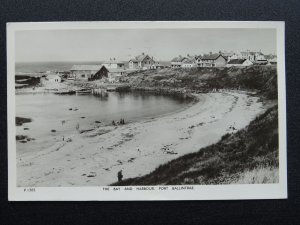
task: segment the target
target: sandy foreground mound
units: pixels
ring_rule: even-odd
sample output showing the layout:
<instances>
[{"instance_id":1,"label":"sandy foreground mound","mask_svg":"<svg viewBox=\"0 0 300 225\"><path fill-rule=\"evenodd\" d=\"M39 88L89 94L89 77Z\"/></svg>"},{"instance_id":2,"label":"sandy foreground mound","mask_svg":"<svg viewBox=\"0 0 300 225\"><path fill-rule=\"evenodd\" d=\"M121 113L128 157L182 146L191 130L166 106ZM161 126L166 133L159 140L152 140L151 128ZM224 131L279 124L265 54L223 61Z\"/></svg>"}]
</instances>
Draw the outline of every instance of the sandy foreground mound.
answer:
<instances>
[{"instance_id":1,"label":"sandy foreground mound","mask_svg":"<svg viewBox=\"0 0 300 225\"><path fill-rule=\"evenodd\" d=\"M59 186L97 186L108 185L117 181L117 171L123 170L124 179L144 175L152 171L160 165L185 154L197 151L201 148L217 142L224 134L235 132L249 124L256 116L265 110L262 104L257 97L251 97L242 93L211 93L207 94L198 94L199 102L180 112L142 121L120 126L108 132L102 132L103 128L72 136L72 141L59 141L49 148L36 152L28 152L17 156L17 186L26 186L54 187Z\"/></svg>"}]
</instances>

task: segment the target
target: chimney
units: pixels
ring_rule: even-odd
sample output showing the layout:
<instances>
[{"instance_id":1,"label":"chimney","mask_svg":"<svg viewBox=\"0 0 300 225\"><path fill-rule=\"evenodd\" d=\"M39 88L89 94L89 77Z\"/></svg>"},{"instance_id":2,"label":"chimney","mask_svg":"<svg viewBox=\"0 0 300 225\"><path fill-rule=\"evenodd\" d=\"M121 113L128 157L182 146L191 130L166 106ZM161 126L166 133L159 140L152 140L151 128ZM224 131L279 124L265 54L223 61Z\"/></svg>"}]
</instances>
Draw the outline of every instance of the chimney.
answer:
<instances>
[{"instance_id":1,"label":"chimney","mask_svg":"<svg viewBox=\"0 0 300 225\"><path fill-rule=\"evenodd\" d=\"M142 55L144 55L144 52L142 52Z\"/></svg>"}]
</instances>

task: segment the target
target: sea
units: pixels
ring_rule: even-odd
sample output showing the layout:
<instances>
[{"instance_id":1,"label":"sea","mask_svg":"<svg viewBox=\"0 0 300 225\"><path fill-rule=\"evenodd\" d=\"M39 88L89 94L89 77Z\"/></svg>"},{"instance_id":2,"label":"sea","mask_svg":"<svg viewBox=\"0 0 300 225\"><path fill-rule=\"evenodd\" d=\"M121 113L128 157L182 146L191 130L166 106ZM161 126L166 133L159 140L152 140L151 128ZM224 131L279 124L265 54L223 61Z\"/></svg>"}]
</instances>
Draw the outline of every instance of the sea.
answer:
<instances>
[{"instance_id":1,"label":"sea","mask_svg":"<svg viewBox=\"0 0 300 225\"><path fill-rule=\"evenodd\" d=\"M100 65L104 62L102 61L84 61L80 62L78 61L74 62L76 61L71 62L70 61L66 62L17 62L15 65L15 70L16 74L29 73L40 73L48 71L69 71L73 65L81 64L84 65ZM165 61L159 61L159 65L169 66L171 62ZM128 67L128 62L126 62L124 67Z\"/></svg>"},{"instance_id":2,"label":"sea","mask_svg":"<svg viewBox=\"0 0 300 225\"><path fill-rule=\"evenodd\" d=\"M51 146L58 141L61 141L63 137L67 137L75 133L77 125L80 129L87 130L93 128L97 125L111 124L113 120L118 121L123 118L126 123L140 121L149 118L161 116L181 110L193 102L189 99L183 99L170 96L156 95L149 93L138 92L128 93L110 92L103 96L85 95L57 95L50 93L16 94L16 116L26 118L30 118L33 122L25 123L21 126L17 126L17 135L24 135L35 140L25 143L17 142L17 153L20 154L30 151L38 151Z\"/></svg>"}]
</instances>

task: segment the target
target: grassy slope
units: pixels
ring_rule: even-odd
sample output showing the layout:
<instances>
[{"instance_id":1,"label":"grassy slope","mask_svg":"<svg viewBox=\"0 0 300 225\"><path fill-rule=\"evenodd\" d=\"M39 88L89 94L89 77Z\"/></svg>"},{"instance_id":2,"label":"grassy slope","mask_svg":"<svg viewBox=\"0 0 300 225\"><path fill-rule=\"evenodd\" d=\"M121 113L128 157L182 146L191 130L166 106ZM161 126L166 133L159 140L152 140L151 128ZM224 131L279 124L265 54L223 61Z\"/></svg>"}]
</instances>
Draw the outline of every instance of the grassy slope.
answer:
<instances>
[{"instance_id":1,"label":"grassy slope","mask_svg":"<svg viewBox=\"0 0 300 225\"><path fill-rule=\"evenodd\" d=\"M141 71L132 73L123 78L123 82L128 83L130 87L145 88L156 88L165 89L169 88L174 89L182 89L194 92L203 91L209 91L216 88L217 89L221 88L232 89L252 90L254 89L259 90L269 99L277 99L277 76L276 67L272 66L251 66L253 67L241 68L203 68L181 69L170 69Z\"/></svg>"},{"instance_id":2,"label":"grassy slope","mask_svg":"<svg viewBox=\"0 0 300 225\"><path fill-rule=\"evenodd\" d=\"M210 184L243 183L264 183L277 181L278 175L276 172L278 167L278 113L277 106L274 106L258 117L245 128L234 134L228 134L223 136L221 140L217 143L204 148L197 152L185 155L160 166L154 171L147 175L137 178L125 180L113 185L159 185L164 184L168 185L191 184Z\"/></svg>"},{"instance_id":3,"label":"grassy slope","mask_svg":"<svg viewBox=\"0 0 300 225\"><path fill-rule=\"evenodd\" d=\"M234 134L230 134L224 135L218 143L199 150L198 152L186 155L160 166L154 171L149 174L142 177L125 180L112 185L157 185L166 184L170 185L189 184L210 184L243 183L259 183L278 182L278 111L276 105L271 108L251 122L246 128L241 130ZM159 71L146 71L133 73L123 79L124 82L128 83L130 87L149 88L149 87L163 89L167 88L176 89L183 89L194 92L201 91L207 91L217 88L221 88L251 90L255 89L259 91L259 95L267 100L277 100L277 76L276 67L263 67L257 66L246 68L197 68L189 70L179 69L167 69Z\"/></svg>"}]
</instances>

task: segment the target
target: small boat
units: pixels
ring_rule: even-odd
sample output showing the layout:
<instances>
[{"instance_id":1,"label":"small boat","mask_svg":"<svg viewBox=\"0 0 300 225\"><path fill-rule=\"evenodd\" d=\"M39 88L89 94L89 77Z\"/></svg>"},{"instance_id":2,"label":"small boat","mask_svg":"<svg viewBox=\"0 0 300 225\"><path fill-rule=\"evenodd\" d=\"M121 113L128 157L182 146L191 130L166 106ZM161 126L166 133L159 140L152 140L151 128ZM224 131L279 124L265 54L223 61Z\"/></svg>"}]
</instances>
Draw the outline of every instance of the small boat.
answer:
<instances>
[{"instance_id":1,"label":"small boat","mask_svg":"<svg viewBox=\"0 0 300 225\"><path fill-rule=\"evenodd\" d=\"M55 92L55 94L60 95L71 95L76 94L76 91L72 90L68 90L70 91L61 91Z\"/></svg>"},{"instance_id":2,"label":"small boat","mask_svg":"<svg viewBox=\"0 0 300 225\"><path fill-rule=\"evenodd\" d=\"M112 91L116 91L116 87L107 87L107 89L106 90L110 92Z\"/></svg>"},{"instance_id":3,"label":"small boat","mask_svg":"<svg viewBox=\"0 0 300 225\"><path fill-rule=\"evenodd\" d=\"M80 89L82 90L78 90L77 89L76 94L91 94L92 92L92 90L90 89Z\"/></svg>"}]
</instances>

